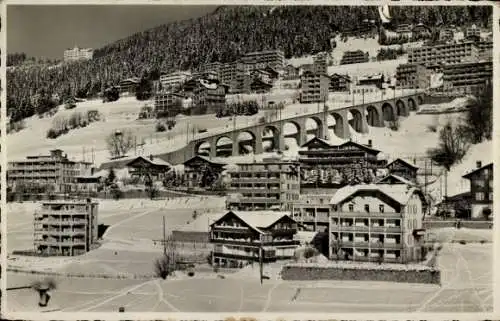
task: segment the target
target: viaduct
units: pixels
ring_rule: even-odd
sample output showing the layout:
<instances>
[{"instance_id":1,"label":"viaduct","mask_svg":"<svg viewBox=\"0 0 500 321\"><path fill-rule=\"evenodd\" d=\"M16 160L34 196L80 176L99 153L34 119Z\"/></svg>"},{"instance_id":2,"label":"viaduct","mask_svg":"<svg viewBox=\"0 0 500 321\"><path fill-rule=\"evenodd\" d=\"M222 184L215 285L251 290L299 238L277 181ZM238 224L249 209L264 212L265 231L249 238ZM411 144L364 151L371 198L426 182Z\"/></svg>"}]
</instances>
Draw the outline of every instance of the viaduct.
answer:
<instances>
[{"instance_id":1,"label":"viaduct","mask_svg":"<svg viewBox=\"0 0 500 321\"><path fill-rule=\"evenodd\" d=\"M242 128L232 129L216 133L205 133L190 142L185 146L176 151L155 155L172 164L179 164L199 154L204 154L210 157L225 156L237 156L245 152L247 145L256 155L264 152L263 141L271 141L272 149L281 151L285 150L285 138L294 137L299 147L306 142L308 133L327 140L329 129L333 129L336 136L345 139L350 139L350 127L360 133L367 133L370 127L380 127L389 126L400 117L407 117L411 111L417 111L419 106L424 102L425 92L417 92L411 94L358 105L344 107L330 110L326 107L321 111L249 126ZM291 125L296 128L296 133L285 135L284 128ZM306 124L310 119L316 123L316 129L307 129ZM112 163L105 163L101 168L108 168ZM119 162L113 162L113 166L120 166Z\"/></svg>"},{"instance_id":2,"label":"viaduct","mask_svg":"<svg viewBox=\"0 0 500 321\"><path fill-rule=\"evenodd\" d=\"M274 149L283 151L285 147L285 137L291 137L295 138L299 146L307 142L307 134L311 133L320 138L327 139L329 129L333 128L335 135L344 139L350 139L350 126L358 133L368 133L369 126L376 127L390 126L391 122L396 120L400 117L407 117L411 111L417 111L424 100L424 92L389 99L331 110L325 108L319 112L258 124L217 133L208 133L191 141L185 147L173 152L157 155L163 159L173 164L179 164L201 153L203 148L209 157L221 156L223 148L229 149L230 156L237 156L241 154L241 147L246 144L251 146L254 154L264 153L263 140L270 140ZM288 123L296 127L296 134L284 135L284 128ZM309 119L316 123L316 128L308 131L305 124ZM331 125L329 120L333 119L335 124ZM227 143L221 145L223 141Z\"/></svg>"}]
</instances>

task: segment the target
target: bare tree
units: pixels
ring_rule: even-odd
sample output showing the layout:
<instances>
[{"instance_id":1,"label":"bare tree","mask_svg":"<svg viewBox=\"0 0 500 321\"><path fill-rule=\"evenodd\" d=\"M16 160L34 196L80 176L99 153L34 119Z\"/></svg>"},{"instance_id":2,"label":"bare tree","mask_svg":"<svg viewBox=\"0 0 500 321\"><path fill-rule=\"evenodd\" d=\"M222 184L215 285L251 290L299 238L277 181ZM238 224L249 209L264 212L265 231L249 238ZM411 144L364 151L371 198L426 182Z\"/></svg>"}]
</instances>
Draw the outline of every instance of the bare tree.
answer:
<instances>
[{"instance_id":1,"label":"bare tree","mask_svg":"<svg viewBox=\"0 0 500 321\"><path fill-rule=\"evenodd\" d=\"M106 142L108 150L113 157L119 157L123 156L130 150L134 147L134 142L136 141L136 137L129 128L124 130L118 130L108 135Z\"/></svg>"},{"instance_id":2,"label":"bare tree","mask_svg":"<svg viewBox=\"0 0 500 321\"><path fill-rule=\"evenodd\" d=\"M445 167L445 198L447 195L447 176L452 166L460 162L467 152L470 146L464 133L458 128L452 126L451 122L449 122L440 130L439 137L439 143L438 147L427 151L427 153L431 159L439 165Z\"/></svg>"}]
</instances>

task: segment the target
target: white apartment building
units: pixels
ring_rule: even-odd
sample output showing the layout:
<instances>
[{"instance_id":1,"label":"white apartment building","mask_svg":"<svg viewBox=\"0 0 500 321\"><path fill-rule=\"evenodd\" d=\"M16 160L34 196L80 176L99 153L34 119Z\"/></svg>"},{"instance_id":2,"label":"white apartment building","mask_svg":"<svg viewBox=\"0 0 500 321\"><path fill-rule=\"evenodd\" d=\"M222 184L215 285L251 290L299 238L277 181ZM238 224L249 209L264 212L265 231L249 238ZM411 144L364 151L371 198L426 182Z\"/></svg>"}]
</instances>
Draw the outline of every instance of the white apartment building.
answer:
<instances>
[{"instance_id":1,"label":"white apartment building","mask_svg":"<svg viewBox=\"0 0 500 321\"><path fill-rule=\"evenodd\" d=\"M64 51L64 61L70 62L71 61L88 60L92 59L93 55L93 49L89 48L83 48L73 47L75 48L68 49Z\"/></svg>"},{"instance_id":2,"label":"white apartment building","mask_svg":"<svg viewBox=\"0 0 500 321\"><path fill-rule=\"evenodd\" d=\"M177 71L172 73L166 74L160 76L160 81L161 87L165 90L171 89L176 87L180 85L186 81L190 78L191 78L191 72L187 71Z\"/></svg>"}]
</instances>

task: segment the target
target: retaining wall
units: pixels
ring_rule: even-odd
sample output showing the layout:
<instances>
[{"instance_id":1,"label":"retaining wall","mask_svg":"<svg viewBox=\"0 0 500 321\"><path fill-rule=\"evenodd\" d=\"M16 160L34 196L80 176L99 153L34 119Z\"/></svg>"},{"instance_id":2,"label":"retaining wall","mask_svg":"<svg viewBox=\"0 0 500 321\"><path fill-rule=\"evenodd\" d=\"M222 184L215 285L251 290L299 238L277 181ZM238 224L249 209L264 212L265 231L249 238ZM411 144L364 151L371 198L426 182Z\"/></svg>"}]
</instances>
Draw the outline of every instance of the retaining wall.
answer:
<instances>
[{"instance_id":1,"label":"retaining wall","mask_svg":"<svg viewBox=\"0 0 500 321\"><path fill-rule=\"evenodd\" d=\"M440 271L436 270L394 270L368 269L337 267L327 267L285 266L282 270L281 275L283 280L305 280L309 281L318 280L348 280L371 281L382 281L406 283L440 284Z\"/></svg>"}]
</instances>

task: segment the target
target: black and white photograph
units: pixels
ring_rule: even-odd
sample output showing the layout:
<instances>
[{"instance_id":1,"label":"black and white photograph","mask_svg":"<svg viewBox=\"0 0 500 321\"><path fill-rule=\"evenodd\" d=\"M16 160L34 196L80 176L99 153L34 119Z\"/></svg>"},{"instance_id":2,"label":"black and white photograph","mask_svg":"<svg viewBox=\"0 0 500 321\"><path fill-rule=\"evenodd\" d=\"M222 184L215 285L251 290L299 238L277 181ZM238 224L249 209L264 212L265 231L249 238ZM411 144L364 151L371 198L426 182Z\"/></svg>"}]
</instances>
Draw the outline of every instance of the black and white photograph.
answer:
<instances>
[{"instance_id":1,"label":"black and white photograph","mask_svg":"<svg viewBox=\"0 0 500 321\"><path fill-rule=\"evenodd\" d=\"M259 314L338 313L493 313L494 260L493 205L493 60L499 58L493 49L494 4L462 2L458 6L371 2L367 5L292 5L288 3L261 5L220 5L210 0L206 5L158 4L77 4L27 5L5 4L6 67L6 133L5 198L2 221L6 224L5 249L6 289L2 292L3 316L74 316L81 313L233 313Z\"/></svg>"}]
</instances>

